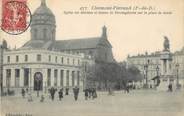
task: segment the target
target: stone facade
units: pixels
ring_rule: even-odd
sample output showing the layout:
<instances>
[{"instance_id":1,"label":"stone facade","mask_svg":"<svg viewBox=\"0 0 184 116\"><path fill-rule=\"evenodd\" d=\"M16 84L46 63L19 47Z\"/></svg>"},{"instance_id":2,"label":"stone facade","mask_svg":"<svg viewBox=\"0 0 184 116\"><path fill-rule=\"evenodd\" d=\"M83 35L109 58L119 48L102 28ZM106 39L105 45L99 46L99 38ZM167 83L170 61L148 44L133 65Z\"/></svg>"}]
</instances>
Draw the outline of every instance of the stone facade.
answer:
<instances>
[{"instance_id":1,"label":"stone facade","mask_svg":"<svg viewBox=\"0 0 184 116\"><path fill-rule=\"evenodd\" d=\"M71 87L78 86L82 87L83 85L83 79L81 75L82 71L81 68L84 57L79 55L75 55L67 54L59 52L44 50L40 50L36 49L38 50L16 50L6 51L5 50L3 58L4 56L3 79L3 87L7 88L14 88L31 87L31 88L35 87L36 75L38 72L42 75L40 79L41 79L42 88L47 87L55 86L56 87Z\"/></svg>"},{"instance_id":2,"label":"stone facade","mask_svg":"<svg viewBox=\"0 0 184 116\"><path fill-rule=\"evenodd\" d=\"M153 84L152 79L157 76L157 72L159 76L164 74L164 68L162 64L162 60L161 55L163 52L159 52L159 51L151 54L149 54L147 53L139 55L133 56L128 56L127 58L127 62L128 66L132 66L131 65L135 66L140 70L143 75L145 75L145 65L148 65L148 72L147 76L148 78L149 84ZM180 51L176 51L178 52L172 53L170 54L172 59L170 61L172 62L168 65L167 69L171 69L170 70L168 75L172 76L176 81L177 75L177 68L178 68L178 72L179 82L180 84L184 84L184 48ZM178 64L179 66L177 67L176 65ZM159 70L157 69L159 68ZM157 67L158 65L158 68Z\"/></svg>"},{"instance_id":3,"label":"stone facade","mask_svg":"<svg viewBox=\"0 0 184 116\"><path fill-rule=\"evenodd\" d=\"M102 29L102 35L99 37L86 38L82 39L62 40L55 40L56 28L56 24L55 17L51 10L47 6L44 0L42 0L41 4L32 15L31 30L31 40L27 42L21 47L17 49L12 50L8 49L4 49L3 60L4 60L3 65L3 70L2 87L11 89L16 88L33 88L34 90L38 89L42 90L45 88L54 86L58 88L61 87L71 87L78 86L82 88L85 82L84 65L87 66L93 65L97 61L110 62L114 62L112 51L112 47L110 43L107 38L107 28L104 26Z\"/></svg>"},{"instance_id":4,"label":"stone facade","mask_svg":"<svg viewBox=\"0 0 184 116\"><path fill-rule=\"evenodd\" d=\"M45 1L42 1L41 5L36 10L33 14L32 16L31 31L31 40L24 44L21 49L35 49L35 48L51 50L56 50L62 52L70 53L75 54L80 54L82 53L86 55L90 55L95 61L112 62L115 61L113 57L112 51L112 47L109 41L108 42L107 31L106 25L102 27L102 32L101 36L97 37L82 38L78 39L60 40L56 40L55 38L56 28L56 24L55 17L51 10L46 5Z\"/></svg>"},{"instance_id":5,"label":"stone facade","mask_svg":"<svg viewBox=\"0 0 184 116\"><path fill-rule=\"evenodd\" d=\"M144 76L146 72L145 71L145 66L148 65L147 72L148 72L147 76L148 78L148 80L151 84L151 79L155 77L156 75L157 77L157 66L159 69L158 74L161 75L161 70L160 72L161 66L160 54L159 56L160 52L154 52L156 53L149 54L147 53L135 56L128 56L127 60L127 64L128 66L132 66L132 65L137 67Z\"/></svg>"},{"instance_id":6,"label":"stone facade","mask_svg":"<svg viewBox=\"0 0 184 116\"><path fill-rule=\"evenodd\" d=\"M184 46L180 51L176 51L173 56L173 60L172 65L174 67L173 70L174 75L176 75L177 71L176 73L177 69L177 65L178 63L178 67L179 71L178 69L179 77L179 78L184 79Z\"/></svg>"}]
</instances>

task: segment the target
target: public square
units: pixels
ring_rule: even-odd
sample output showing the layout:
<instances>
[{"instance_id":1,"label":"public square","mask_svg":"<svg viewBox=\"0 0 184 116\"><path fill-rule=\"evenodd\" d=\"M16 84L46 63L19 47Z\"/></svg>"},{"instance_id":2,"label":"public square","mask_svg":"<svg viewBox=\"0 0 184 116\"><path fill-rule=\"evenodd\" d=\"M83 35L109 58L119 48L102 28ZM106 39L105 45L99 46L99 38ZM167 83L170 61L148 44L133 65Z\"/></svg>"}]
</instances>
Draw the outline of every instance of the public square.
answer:
<instances>
[{"instance_id":1,"label":"public square","mask_svg":"<svg viewBox=\"0 0 184 116\"><path fill-rule=\"evenodd\" d=\"M33 97L33 102L28 102L26 97L23 99L20 95L4 97L1 98L1 110L2 116L5 116L9 114L18 114L22 116L64 116L184 116L184 91L167 92L163 92L154 90L134 90L127 94L121 91L114 91L114 95L110 95L106 92L98 92L98 96L97 99L91 100L93 99L87 100L84 99L84 93L80 92L78 101L74 101L73 95L71 92L69 96L65 96L60 102L58 98L58 93L56 93L55 99L53 102L47 95L44 102L40 102L40 97L38 98L36 97L36 93Z\"/></svg>"}]
</instances>

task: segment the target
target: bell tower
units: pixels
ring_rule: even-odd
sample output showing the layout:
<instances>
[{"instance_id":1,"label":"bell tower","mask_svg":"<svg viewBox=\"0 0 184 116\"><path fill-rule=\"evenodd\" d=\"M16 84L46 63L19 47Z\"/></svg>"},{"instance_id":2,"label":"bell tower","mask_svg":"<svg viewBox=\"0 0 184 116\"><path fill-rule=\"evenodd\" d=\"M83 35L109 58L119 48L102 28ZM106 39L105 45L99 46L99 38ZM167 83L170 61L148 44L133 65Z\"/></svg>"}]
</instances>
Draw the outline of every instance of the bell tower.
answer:
<instances>
[{"instance_id":1,"label":"bell tower","mask_svg":"<svg viewBox=\"0 0 184 116\"><path fill-rule=\"evenodd\" d=\"M107 39L107 27L104 25L102 28L102 38Z\"/></svg>"},{"instance_id":2,"label":"bell tower","mask_svg":"<svg viewBox=\"0 0 184 116\"><path fill-rule=\"evenodd\" d=\"M31 31L31 40L39 40L46 41L55 40L56 26L56 24L55 17L51 10L47 7L46 2L45 0L41 0L41 4L36 10L33 14L32 16Z\"/></svg>"}]
</instances>

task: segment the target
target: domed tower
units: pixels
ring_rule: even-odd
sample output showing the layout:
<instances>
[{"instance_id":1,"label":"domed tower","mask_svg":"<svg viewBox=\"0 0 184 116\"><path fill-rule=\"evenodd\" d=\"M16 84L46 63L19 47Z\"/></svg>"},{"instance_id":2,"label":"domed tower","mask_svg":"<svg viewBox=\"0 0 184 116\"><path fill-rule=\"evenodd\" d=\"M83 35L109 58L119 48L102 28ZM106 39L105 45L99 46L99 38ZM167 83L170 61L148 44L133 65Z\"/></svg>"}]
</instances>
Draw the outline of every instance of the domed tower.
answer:
<instances>
[{"instance_id":1,"label":"domed tower","mask_svg":"<svg viewBox=\"0 0 184 116\"><path fill-rule=\"evenodd\" d=\"M47 6L45 0L41 0L41 4L40 7L37 8L35 12L34 12L32 16L31 31L31 40L39 40L46 41L55 40L56 26L55 22L56 23L54 14L52 12Z\"/></svg>"}]
</instances>

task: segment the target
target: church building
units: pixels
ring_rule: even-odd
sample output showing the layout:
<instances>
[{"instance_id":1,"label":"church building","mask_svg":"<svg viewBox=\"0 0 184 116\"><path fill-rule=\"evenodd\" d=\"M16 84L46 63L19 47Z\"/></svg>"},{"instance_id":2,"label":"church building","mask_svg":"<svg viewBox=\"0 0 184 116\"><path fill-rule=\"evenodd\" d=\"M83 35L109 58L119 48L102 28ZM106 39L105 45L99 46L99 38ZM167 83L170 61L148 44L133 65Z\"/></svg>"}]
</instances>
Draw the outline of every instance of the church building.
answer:
<instances>
[{"instance_id":1,"label":"church building","mask_svg":"<svg viewBox=\"0 0 184 116\"><path fill-rule=\"evenodd\" d=\"M56 23L55 16L52 12L47 6L45 0L42 0L40 5L32 15L32 21L30 26L31 30L31 40L27 41L22 47L13 50L7 49L7 45L2 45L1 51L3 51L2 60L3 65L2 69L1 74L3 74L2 78L2 86L9 89L24 88L31 88L34 90L41 90L54 86L58 88L61 87L71 87L78 86L82 88L84 84L83 69L83 64L93 65L97 62L113 62L115 61L113 57L112 50L112 46L108 40L107 34L107 30L106 26L102 26L102 34L98 37L84 38L80 39L64 40L56 40L55 36L56 34Z\"/></svg>"}]
</instances>

